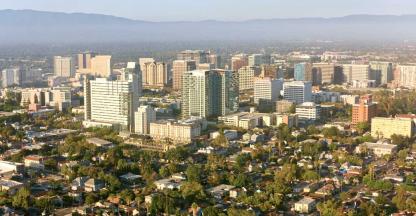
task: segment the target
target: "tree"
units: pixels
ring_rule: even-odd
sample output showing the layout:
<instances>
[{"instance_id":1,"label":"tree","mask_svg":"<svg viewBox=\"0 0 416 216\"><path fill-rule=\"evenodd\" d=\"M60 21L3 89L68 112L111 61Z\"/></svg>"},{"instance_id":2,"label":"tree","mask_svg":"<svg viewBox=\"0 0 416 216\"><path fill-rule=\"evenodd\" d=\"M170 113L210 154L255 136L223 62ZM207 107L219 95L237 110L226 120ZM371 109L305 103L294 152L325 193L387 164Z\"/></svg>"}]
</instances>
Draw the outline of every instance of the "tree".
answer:
<instances>
[{"instance_id":1,"label":"tree","mask_svg":"<svg viewBox=\"0 0 416 216\"><path fill-rule=\"evenodd\" d=\"M370 127L370 124L367 122L359 122L358 124L357 122L356 128L359 134L363 134L368 131L369 131Z\"/></svg>"},{"instance_id":2,"label":"tree","mask_svg":"<svg viewBox=\"0 0 416 216\"><path fill-rule=\"evenodd\" d=\"M203 215L206 216L216 216L220 214L221 212L221 211L213 206L209 206L203 209Z\"/></svg>"},{"instance_id":3,"label":"tree","mask_svg":"<svg viewBox=\"0 0 416 216\"><path fill-rule=\"evenodd\" d=\"M339 203L332 199L327 201L319 203L317 206L317 208L321 216L332 216L343 215L342 209L340 208Z\"/></svg>"},{"instance_id":4,"label":"tree","mask_svg":"<svg viewBox=\"0 0 416 216\"><path fill-rule=\"evenodd\" d=\"M318 173L314 171L308 170L307 171L303 173L302 178L307 181L315 181L319 180L319 176L320 177Z\"/></svg>"},{"instance_id":5,"label":"tree","mask_svg":"<svg viewBox=\"0 0 416 216\"><path fill-rule=\"evenodd\" d=\"M198 165L190 164L186 170L187 180L191 182L193 181L198 182L202 181L201 180L202 170L200 166Z\"/></svg>"},{"instance_id":6,"label":"tree","mask_svg":"<svg viewBox=\"0 0 416 216\"><path fill-rule=\"evenodd\" d=\"M85 203L89 205L90 205L98 201L98 196L94 193L88 193L85 198Z\"/></svg>"},{"instance_id":7,"label":"tree","mask_svg":"<svg viewBox=\"0 0 416 216\"><path fill-rule=\"evenodd\" d=\"M201 200L205 198L206 197L203 186L200 183L196 182L186 182L181 186L180 190L183 197L185 199L190 202L196 200Z\"/></svg>"},{"instance_id":8,"label":"tree","mask_svg":"<svg viewBox=\"0 0 416 216\"><path fill-rule=\"evenodd\" d=\"M20 189L19 189L15 195L13 196L12 201L12 205L15 207L27 209L29 206L30 190L25 187Z\"/></svg>"},{"instance_id":9,"label":"tree","mask_svg":"<svg viewBox=\"0 0 416 216\"><path fill-rule=\"evenodd\" d=\"M396 195L393 197L392 201L396 206L399 210L405 210L406 208L406 200L407 198L406 193L407 193L405 188L401 186L396 189Z\"/></svg>"}]
</instances>

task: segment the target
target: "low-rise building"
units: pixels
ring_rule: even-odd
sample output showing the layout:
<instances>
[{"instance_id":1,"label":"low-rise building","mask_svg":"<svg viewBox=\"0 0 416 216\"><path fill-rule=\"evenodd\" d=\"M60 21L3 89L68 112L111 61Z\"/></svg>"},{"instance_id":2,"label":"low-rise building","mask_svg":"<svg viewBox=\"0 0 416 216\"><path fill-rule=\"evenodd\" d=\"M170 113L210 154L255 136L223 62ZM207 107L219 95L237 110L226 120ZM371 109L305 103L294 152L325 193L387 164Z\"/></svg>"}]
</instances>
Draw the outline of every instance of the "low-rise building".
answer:
<instances>
[{"instance_id":1,"label":"low-rise building","mask_svg":"<svg viewBox=\"0 0 416 216\"><path fill-rule=\"evenodd\" d=\"M86 139L87 143L92 144L98 147L109 148L113 146L113 143L109 141L102 139L94 137Z\"/></svg>"},{"instance_id":2,"label":"low-rise building","mask_svg":"<svg viewBox=\"0 0 416 216\"><path fill-rule=\"evenodd\" d=\"M95 192L100 190L104 188L105 186L104 182L101 180L96 179L92 178L91 178L86 181L84 186L85 190L85 191L90 192Z\"/></svg>"},{"instance_id":3,"label":"low-rise building","mask_svg":"<svg viewBox=\"0 0 416 216\"><path fill-rule=\"evenodd\" d=\"M370 151L376 155L376 156L380 157L384 155L391 155L397 152L397 146L392 144L376 143L375 143L366 142L356 147L355 151L358 153L361 153L365 151Z\"/></svg>"},{"instance_id":4,"label":"low-rise building","mask_svg":"<svg viewBox=\"0 0 416 216\"><path fill-rule=\"evenodd\" d=\"M13 162L7 161L0 161L0 175L2 175L14 173L21 173L24 169L24 164L20 163Z\"/></svg>"},{"instance_id":5,"label":"low-rise building","mask_svg":"<svg viewBox=\"0 0 416 216\"><path fill-rule=\"evenodd\" d=\"M311 212L315 209L316 203L316 202L313 198L307 197L305 197L299 201L295 203L294 207L296 212L301 213L306 213L306 214Z\"/></svg>"},{"instance_id":6,"label":"low-rise building","mask_svg":"<svg viewBox=\"0 0 416 216\"><path fill-rule=\"evenodd\" d=\"M393 134L411 137L413 136L413 134L415 126L415 122L410 118L390 118L376 117L371 120L371 134L373 137L384 138L390 138Z\"/></svg>"},{"instance_id":7,"label":"low-rise building","mask_svg":"<svg viewBox=\"0 0 416 216\"><path fill-rule=\"evenodd\" d=\"M25 186L24 185L23 183L11 180L0 179L0 191L6 191L8 194L13 195L21 188Z\"/></svg>"},{"instance_id":8,"label":"low-rise building","mask_svg":"<svg viewBox=\"0 0 416 216\"><path fill-rule=\"evenodd\" d=\"M163 120L150 123L150 136L154 139L158 140L162 140L167 138L177 143L191 143L195 137L200 136L201 132L206 124L204 120L200 118L196 119L190 119L180 121L170 120Z\"/></svg>"},{"instance_id":9,"label":"low-rise building","mask_svg":"<svg viewBox=\"0 0 416 216\"><path fill-rule=\"evenodd\" d=\"M298 116L300 121L306 122L307 121L315 121L320 119L321 106L316 104L312 102L306 102L296 107L296 113Z\"/></svg>"},{"instance_id":10,"label":"low-rise building","mask_svg":"<svg viewBox=\"0 0 416 216\"><path fill-rule=\"evenodd\" d=\"M44 161L46 160L45 157L37 155L29 155L24 158L24 163L25 167L37 169L44 169Z\"/></svg>"}]
</instances>

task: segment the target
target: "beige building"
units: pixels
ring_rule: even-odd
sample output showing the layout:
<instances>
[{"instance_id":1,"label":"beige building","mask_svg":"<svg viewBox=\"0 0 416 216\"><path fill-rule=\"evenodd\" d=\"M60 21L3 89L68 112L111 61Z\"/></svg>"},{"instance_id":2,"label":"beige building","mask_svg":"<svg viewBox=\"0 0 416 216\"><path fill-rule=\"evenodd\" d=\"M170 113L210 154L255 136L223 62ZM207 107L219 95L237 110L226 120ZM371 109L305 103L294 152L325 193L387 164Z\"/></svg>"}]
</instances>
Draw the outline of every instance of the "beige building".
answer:
<instances>
[{"instance_id":1,"label":"beige building","mask_svg":"<svg viewBox=\"0 0 416 216\"><path fill-rule=\"evenodd\" d=\"M391 155L397 152L397 145L387 144L379 143L375 143L365 142L356 147L355 152L357 153L361 153L364 151L370 151L374 154L379 157L381 157L385 155Z\"/></svg>"},{"instance_id":2,"label":"beige building","mask_svg":"<svg viewBox=\"0 0 416 216\"><path fill-rule=\"evenodd\" d=\"M91 52L86 52L78 54L78 70L90 70L91 68L91 58L95 57L98 54Z\"/></svg>"},{"instance_id":3,"label":"beige building","mask_svg":"<svg viewBox=\"0 0 416 216\"><path fill-rule=\"evenodd\" d=\"M173 89L176 90L180 90L182 86L182 76L185 72L190 71L196 70L197 66L195 61L193 60L176 60L174 61L173 62L172 70L173 74Z\"/></svg>"},{"instance_id":4,"label":"beige building","mask_svg":"<svg viewBox=\"0 0 416 216\"><path fill-rule=\"evenodd\" d=\"M313 198L308 197L304 197L304 198L294 204L294 208L296 212L306 214L311 212L315 210L316 202Z\"/></svg>"},{"instance_id":5,"label":"beige building","mask_svg":"<svg viewBox=\"0 0 416 216\"><path fill-rule=\"evenodd\" d=\"M319 75L321 79L320 79L322 84L332 84L334 80L335 66L333 63L314 63L313 66L313 73L315 73L318 77Z\"/></svg>"},{"instance_id":6,"label":"beige building","mask_svg":"<svg viewBox=\"0 0 416 216\"><path fill-rule=\"evenodd\" d=\"M72 57L68 57L56 56L54 58L54 74L55 76L64 77L73 77L75 74L75 68L74 63Z\"/></svg>"},{"instance_id":7,"label":"beige building","mask_svg":"<svg viewBox=\"0 0 416 216\"><path fill-rule=\"evenodd\" d=\"M96 76L103 77L109 77L111 74L111 56L109 55L98 55L92 58L91 59L91 73Z\"/></svg>"},{"instance_id":8,"label":"beige building","mask_svg":"<svg viewBox=\"0 0 416 216\"><path fill-rule=\"evenodd\" d=\"M371 119L371 133L373 137L386 138L390 138L393 134L405 136L410 137L412 138L415 125L413 119L409 118L390 118L376 117Z\"/></svg>"},{"instance_id":9,"label":"beige building","mask_svg":"<svg viewBox=\"0 0 416 216\"><path fill-rule=\"evenodd\" d=\"M369 80L370 78L370 66L365 64L344 64L343 66L342 64L343 72L343 77L344 77L343 81L347 83L352 83L354 79L355 80Z\"/></svg>"},{"instance_id":10,"label":"beige building","mask_svg":"<svg viewBox=\"0 0 416 216\"><path fill-rule=\"evenodd\" d=\"M254 77L258 76L260 74L260 70L258 67L244 66L238 70L239 84L239 89L240 91L253 89L254 87Z\"/></svg>"},{"instance_id":11,"label":"beige building","mask_svg":"<svg viewBox=\"0 0 416 216\"><path fill-rule=\"evenodd\" d=\"M150 123L150 135L153 139L158 140L162 140L169 139L176 143L188 143L192 142L192 139L200 135L202 129L201 124L197 121L188 120L182 121L164 120Z\"/></svg>"},{"instance_id":12,"label":"beige building","mask_svg":"<svg viewBox=\"0 0 416 216\"><path fill-rule=\"evenodd\" d=\"M144 87L163 87L167 84L168 80L168 77L167 66L165 63L161 62L146 62L141 69L142 71L142 83Z\"/></svg>"},{"instance_id":13,"label":"beige building","mask_svg":"<svg viewBox=\"0 0 416 216\"><path fill-rule=\"evenodd\" d=\"M276 102L276 107L275 109L277 113L286 113L290 111L290 109L295 103L291 101L285 100L280 100Z\"/></svg>"},{"instance_id":14,"label":"beige building","mask_svg":"<svg viewBox=\"0 0 416 216\"><path fill-rule=\"evenodd\" d=\"M398 79L399 83L399 86L401 86L409 88L416 88L416 65L398 65L397 68L399 75Z\"/></svg>"},{"instance_id":15,"label":"beige building","mask_svg":"<svg viewBox=\"0 0 416 216\"><path fill-rule=\"evenodd\" d=\"M218 121L224 123L224 124L229 126L240 127L244 129L252 129L263 124L263 123L267 124L264 126L271 126L273 123L273 118L271 114L265 113L258 113L238 112L240 113L236 113L218 117Z\"/></svg>"}]
</instances>

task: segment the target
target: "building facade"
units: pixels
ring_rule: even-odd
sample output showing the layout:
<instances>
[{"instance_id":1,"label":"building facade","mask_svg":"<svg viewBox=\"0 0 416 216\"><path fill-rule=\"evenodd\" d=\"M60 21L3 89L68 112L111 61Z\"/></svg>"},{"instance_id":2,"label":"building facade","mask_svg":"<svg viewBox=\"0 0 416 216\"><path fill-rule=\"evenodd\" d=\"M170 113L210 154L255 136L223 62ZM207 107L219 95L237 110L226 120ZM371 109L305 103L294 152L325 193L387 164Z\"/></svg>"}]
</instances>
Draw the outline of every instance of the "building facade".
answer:
<instances>
[{"instance_id":1,"label":"building facade","mask_svg":"<svg viewBox=\"0 0 416 216\"><path fill-rule=\"evenodd\" d=\"M312 82L294 81L292 82L284 82L283 87L283 93L284 91L283 97L284 99L289 101L293 101L297 104L300 104L306 102L310 102L312 99Z\"/></svg>"},{"instance_id":2,"label":"building facade","mask_svg":"<svg viewBox=\"0 0 416 216\"><path fill-rule=\"evenodd\" d=\"M197 67L196 62L197 61L191 60L176 60L174 61L173 62L172 71L173 75L172 80L172 86L174 90L180 90L182 86L182 76L185 72L190 71L196 70Z\"/></svg>"},{"instance_id":3,"label":"building facade","mask_svg":"<svg viewBox=\"0 0 416 216\"><path fill-rule=\"evenodd\" d=\"M352 107L352 125L356 125L361 122L370 122L372 118L376 116L377 110L377 106L372 100L372 95L365 95L360 97L359 102L358 104L354 104Z\"/></svg>"},{"instance_id":4,"label":"building facade","mask_svg":"<svg viewBox=\"0 0 416 216\"><path fill-rule=\"evenodd\" d=\"M281 79L274 79L267 77L264 78L259 78L255 79L254 84L254 103L259 104L261 99L262 100L271 103L275 102L279 99L280 93L280 92L283 88L283 80Z\"/></svg>"},{"instance_id":5,"label":"building facade","mask_svg":"<svg viewBox=\"0 0 416 216\"><path fill-rule=\"evenodd\" d=\"M73 60L73 58L71 57L54 56L54 74L55 76L64 77L73 77L75 74L75 68Z\"/></svg>"},{"instance_id":6,"label":"building facade","mask_svg":"<svg viewBox=\"0 0 416 216\"><path fill-rule=\"evenodd\" d=\"M150 123L155 122L156 120L156 112L152 107L148 106L140 106L134 115L135 119L135 133L140 134L149 134L150 132Z\"/></svg>"},{"instance_id":7,"label":"building facade","mask_svg":"<svg viewBox=\"0 0 416 216\"><path fill-rule=\"evenodd\" d=\"M258 76L260 73L260 69L257 67L246 66L244 67L243 67L238 70L239 84L239 89L240 91L249 90L254 88L254 77Z\"/></svg>"}]
</instances>

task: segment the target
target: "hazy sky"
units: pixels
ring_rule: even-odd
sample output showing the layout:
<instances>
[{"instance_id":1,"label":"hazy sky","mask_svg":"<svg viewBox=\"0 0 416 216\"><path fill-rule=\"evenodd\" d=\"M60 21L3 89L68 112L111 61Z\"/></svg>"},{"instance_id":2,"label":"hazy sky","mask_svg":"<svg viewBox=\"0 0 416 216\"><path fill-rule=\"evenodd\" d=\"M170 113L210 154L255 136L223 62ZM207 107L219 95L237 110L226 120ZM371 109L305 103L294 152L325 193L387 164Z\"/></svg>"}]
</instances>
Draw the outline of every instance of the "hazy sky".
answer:
<instances>
[{"instance_id":1,"label":"hazy sky","mask_svg":"<svg viewBox=\"0 0 416 216\"><path fill-rule=\"evenodd\" d=\"M29 9L49 11L95 13L113 15L135 19L158 21L201 20L211 19L220 20L241 20L261 18L282 18L305 17L332 17L356 14L416 14L416 0L0 0L0 9Z\"/></svg>"}]
</instances>

